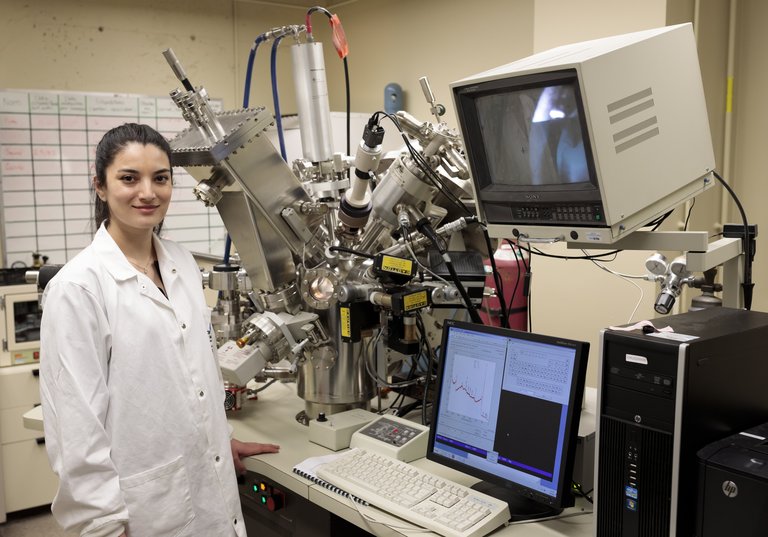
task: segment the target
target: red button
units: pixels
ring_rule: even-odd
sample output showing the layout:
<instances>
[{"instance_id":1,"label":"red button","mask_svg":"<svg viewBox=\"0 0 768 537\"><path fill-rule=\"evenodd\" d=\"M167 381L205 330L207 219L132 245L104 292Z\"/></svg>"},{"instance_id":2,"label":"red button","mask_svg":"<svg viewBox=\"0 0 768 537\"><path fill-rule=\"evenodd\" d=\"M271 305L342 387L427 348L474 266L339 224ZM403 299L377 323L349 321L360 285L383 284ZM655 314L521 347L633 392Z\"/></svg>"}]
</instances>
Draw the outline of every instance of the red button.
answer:
<instances>
[{"instance_id":1,"label":"red button","mask_svg":"<svg viewBox=\"0 0 768 537\"><path fill-rule=\"evenodd\" d=\"M282 509L284 505L284 496L283 492L275 488L271 488L269 497L268 495L266 506L269 511L276 511Z\"/></svg>"}]
</instances>

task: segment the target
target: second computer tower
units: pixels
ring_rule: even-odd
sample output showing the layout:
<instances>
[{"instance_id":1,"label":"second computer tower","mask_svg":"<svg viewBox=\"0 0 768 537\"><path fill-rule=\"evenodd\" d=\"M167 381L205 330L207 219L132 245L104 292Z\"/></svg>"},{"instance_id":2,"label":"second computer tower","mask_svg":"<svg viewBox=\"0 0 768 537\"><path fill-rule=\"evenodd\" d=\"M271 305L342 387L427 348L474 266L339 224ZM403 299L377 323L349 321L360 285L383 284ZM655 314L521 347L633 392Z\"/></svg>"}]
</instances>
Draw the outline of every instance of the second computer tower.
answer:
<instances>
[{"instance_id":1,"label":"second computer tower","mask_svg":"<svg viewBox=\"0 0 768 537\"><path fill-rule=\"evenodd\" d=\"M655 332L607 330L602 332L598 387L597 466L595 481L595 536L600 537L691 537L695 536L696 480L696 451L709 443L749 427L768 421L768 392L765 381L768 376L768 314L727 308L713 308L653 320L657 327L670 326L675 332Z\"/></svg>"}]
</instances>

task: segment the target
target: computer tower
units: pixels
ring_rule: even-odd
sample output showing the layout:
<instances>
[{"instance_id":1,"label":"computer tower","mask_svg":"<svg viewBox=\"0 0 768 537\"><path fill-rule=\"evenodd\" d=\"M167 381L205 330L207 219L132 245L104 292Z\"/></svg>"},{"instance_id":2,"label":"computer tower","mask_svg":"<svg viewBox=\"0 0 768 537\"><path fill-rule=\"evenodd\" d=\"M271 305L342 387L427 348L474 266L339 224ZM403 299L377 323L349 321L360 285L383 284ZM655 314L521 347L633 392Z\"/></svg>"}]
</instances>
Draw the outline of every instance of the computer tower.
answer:
<instances>
[{"instance_id":1,"label":"computer tower","mask_svg":"<svg viewBox=\"0 0 768 537\"><path fill-rule=\"evenodd\" d=\"M671 327L673 332L620 331L607 329L602 332L598 384L597 466L595 480L595 533L597 537L693 537L695 533L695 515L697 496L697 451L711 442L768 420L768 314L727 308L713 308L655 319L656 328Z\"/></svg>"},{"instance_id":2,"label":"computer tower","mask_svg":"<svg viewBox=\"0 0 768 537\"><path fill-rule=\"evenodd\" d=\"M733 535L740 537L765 537L768 533L768 441L768 422L751 428L710 444L697 452L699 474L696 528L696 537L720 537Z\"/></svg>"}]
</instances>

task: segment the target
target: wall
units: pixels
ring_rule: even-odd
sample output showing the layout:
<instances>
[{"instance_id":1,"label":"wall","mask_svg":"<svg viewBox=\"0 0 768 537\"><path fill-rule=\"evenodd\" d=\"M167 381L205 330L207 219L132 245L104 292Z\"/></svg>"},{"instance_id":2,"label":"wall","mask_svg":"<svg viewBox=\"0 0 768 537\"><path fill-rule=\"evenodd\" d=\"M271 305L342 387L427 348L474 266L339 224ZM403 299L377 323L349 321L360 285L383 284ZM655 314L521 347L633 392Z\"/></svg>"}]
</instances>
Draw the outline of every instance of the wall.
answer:
<instances>
[{"instance_id":1,"label":"wall","mask_svg":"<svg viewBox=\"0 0 768 537\"><path fill-rule=\"evenodd\" d=\"M165 48L172 47L185 65L190 76L205 73L207 86L211 94L224 99L227 106L233 102L234 92L233 68L234 64L231 1L220 8L221 3L210 0L172 0L161 2L138 0L131 2L116 0L93 1L83 0L41 0L37 1L5 0L0 30L0 87L25 89L47 89L164 95L178 84L161 53Z\"/></svg>"},{"instance_id":2,"label":"wall","mask_svg":"<svg viewBox=\"0 0 768 537\"><path fill-rule=\"evenodd\" d=\"M738 40L736 72L734 86L733 114L735 118L732 165L731 170L724 170L732 181L733 186L740 198L750 222L758 225L757 254L753 272L756 283L753 310L768 311L768 282L765 278L768 252L768 213L765 209L765 202L768 198L768 185L765 168L765 153L768 142L766 127L768 116L765 105L768 82L768 73L765 68L765 52L768 48L768 35L765 31L765 23L768 19L768 3L758 0L742 0L737 3L739 7L737 32ZM733 204L729 204L730 221L741 223Z\"/></svg>"},{"instance_id":3,"label":"wall","mask_svg":"<svg viewBox=\"0 0 768 537\"><path fill-rule=\"evenodd\" d=\"M458 0L362 0L339 5L335 10L342 20L350 45L349 68L351 81L352 109L356 111L371 111L383 109L384 87L391 82L399 83L404 90L405 108L419 119L427 120L430 114L418 80L421 76L427 76L438 101L447 107L446 120L455 124L454 115L448 85L452 82L480 71L521 58L531 53L534 33L533 18L533 0L484 0L480 4ZM339 61L328 62L329 80L342 80L343 71ZM344 91L331 91L331 109L344 110ZM330 44L328 26L316 24L318 39Z\"/></svg>"},{"instance_id":4,"label":"wall","mask_svg":"<svg viewBox=\"0 0 768 537\"><path fill-rule=\"evenodd\" d=\"M628 0L580 0L576 2L564 0L536 0L534 15L534 50L537 52L565 44L662 26L666 24L666 12L667 0L647 0L643 2Z\"/></svg>"}]
</instances>

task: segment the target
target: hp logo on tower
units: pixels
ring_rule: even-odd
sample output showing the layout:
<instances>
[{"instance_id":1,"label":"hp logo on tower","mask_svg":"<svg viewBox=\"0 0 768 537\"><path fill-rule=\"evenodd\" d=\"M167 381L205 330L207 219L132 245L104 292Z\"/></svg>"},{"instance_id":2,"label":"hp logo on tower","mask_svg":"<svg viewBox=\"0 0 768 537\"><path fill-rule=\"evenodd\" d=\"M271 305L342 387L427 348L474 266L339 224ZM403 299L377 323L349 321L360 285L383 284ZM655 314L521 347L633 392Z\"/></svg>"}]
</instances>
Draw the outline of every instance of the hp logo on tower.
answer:
<instances>
[{"instance_id":1,"label":"hp logo on tower","mask_svg":"<svg viewBox=\"0 0 768 537\"><path fill-rule=\"evenodd\" d=\"M738 494L738 487L735 482L728 480L723 482L722 487L722 493L729 498L735 498Z\"/></svg>"}]
</instances>

